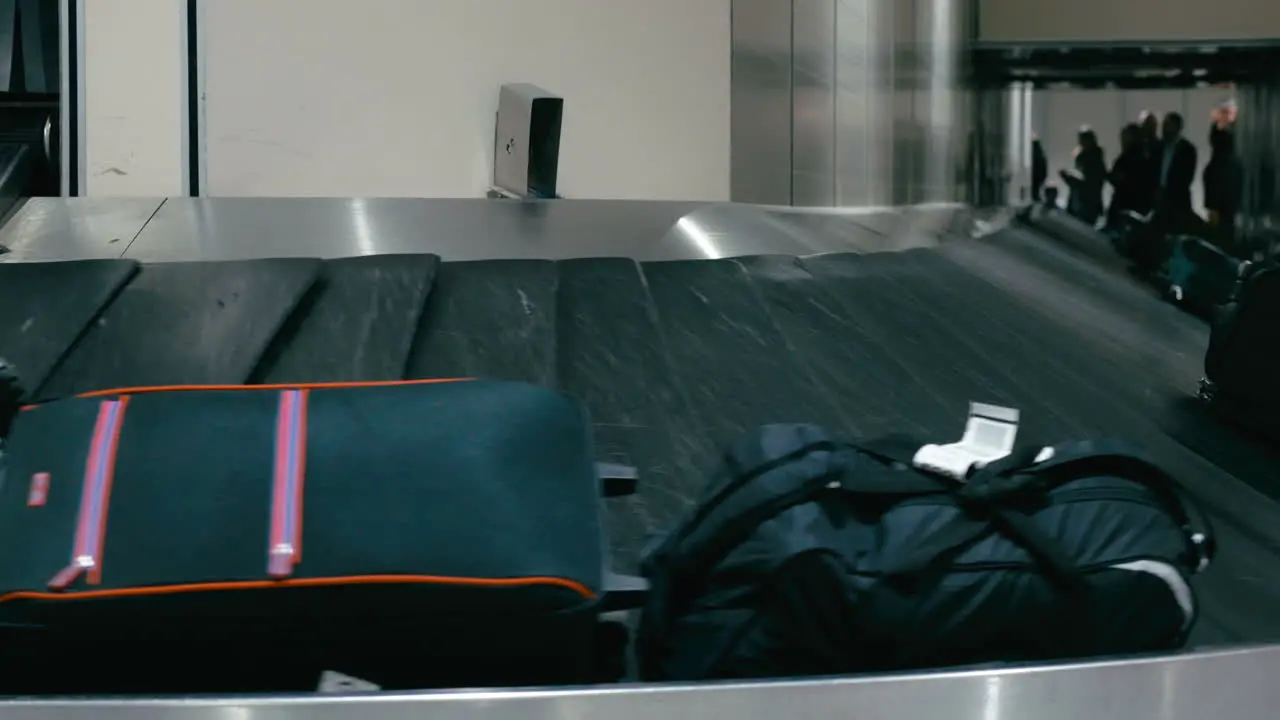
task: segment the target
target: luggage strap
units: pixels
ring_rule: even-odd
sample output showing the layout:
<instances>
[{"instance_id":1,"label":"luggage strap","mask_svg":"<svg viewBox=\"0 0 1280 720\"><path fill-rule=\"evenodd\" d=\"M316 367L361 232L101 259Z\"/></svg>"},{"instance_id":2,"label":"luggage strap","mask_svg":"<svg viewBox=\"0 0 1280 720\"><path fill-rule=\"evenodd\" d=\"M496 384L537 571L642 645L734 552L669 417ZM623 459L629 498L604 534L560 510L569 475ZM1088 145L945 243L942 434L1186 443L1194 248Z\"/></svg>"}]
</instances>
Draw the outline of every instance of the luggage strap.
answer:
<instances>
[{"instance_id":1,"label":"luggage strap","mask_svg":"<svg viewBox=\"0 0 1280 720\"><path fill-rule=\"evenodd\" d=\"M1001 532L1027 550L1054 582L1071 591L1084 586L1079 572L1051 538L1045 535L1026 514L1011 508L1017 501L1043 497L1051 488L1083 477L1114 476L1137 482L1151 490L1185 530L1188 537L1188 563L1197 570L1205 567L1216 551L1208 521L1180 491L1175 480L1155 464L1114 443L1087 441L1054 446L1051 457L1043 458L1044 448L1023 448L972 472L963 482L915 468L911 459L923 444L900 435L856 444L835 443L819 428L801 425L761 432L790 432L794 448L769 457L755 453L751 467L740 467L741 453L731 453L727 463L736 472L732 482L679 531L645 560L649 571L662 572L673 587L706 571L765 522L789 508L812 500L816 494L835 490L853 494L907 497L946 493L956 498L965 514L940 529L901 562L883 572L887 579L910 582L937 570L992 532Z\"/></svg>"},{"instance_id":2,"label":"luggage strap","mask_svg":"<svg viewBox=\"0 0 1280 720\"><path fill-rule=\"evenodd\" d=\"M964 514L941 528L884 574L892 580L915 580L947 565L951 560L995 530L1021 545L1044 570L1049 579L1070 592L1083 588L1083 579L1074 564L1060 551L1057 541L1043 533L1028 515L1016 509L1018 501L1042 498L1053 488L1080 478L1112 476L1139 483L1151 491L1184 530L1188 539L1187 563L1198 571L1209 564L1215 550L1208 520L1162 468L1114 442L1082 441L1047 448L1031 447L1017 449L1008 456L972 471L962 482L917 469L919 475L950 486L947 491L956 498ZM880 439L860 444L859 449L884 461L909 465L920 443L901 436ZM886 487L883 476L870 475L842 478L842 487L853 493L876 494L893 493L892 487Z\"/></svg>"}]
</instances>

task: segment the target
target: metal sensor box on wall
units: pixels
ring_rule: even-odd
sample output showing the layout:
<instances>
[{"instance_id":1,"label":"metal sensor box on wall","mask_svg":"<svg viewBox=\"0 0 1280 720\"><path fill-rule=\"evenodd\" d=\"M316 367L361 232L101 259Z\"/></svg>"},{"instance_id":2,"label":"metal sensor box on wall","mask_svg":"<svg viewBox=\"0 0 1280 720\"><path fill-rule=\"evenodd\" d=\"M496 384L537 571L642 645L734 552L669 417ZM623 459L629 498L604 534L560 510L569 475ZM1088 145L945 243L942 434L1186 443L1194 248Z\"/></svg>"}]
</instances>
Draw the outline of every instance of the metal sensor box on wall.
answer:
<instances>
[{"instance_id":1,"label":"metal sensor box on wall","mask_svg":"<svg viewBox=\"0 0 1280 720\"><path fill-rule=\"evenodd\" d=\"M564 102L562 98L532 84L516 83L501 85L496 125L493 174L494 188L506 194L523 198L555 198L561 126Z\"/></svg>"}]
</instances>

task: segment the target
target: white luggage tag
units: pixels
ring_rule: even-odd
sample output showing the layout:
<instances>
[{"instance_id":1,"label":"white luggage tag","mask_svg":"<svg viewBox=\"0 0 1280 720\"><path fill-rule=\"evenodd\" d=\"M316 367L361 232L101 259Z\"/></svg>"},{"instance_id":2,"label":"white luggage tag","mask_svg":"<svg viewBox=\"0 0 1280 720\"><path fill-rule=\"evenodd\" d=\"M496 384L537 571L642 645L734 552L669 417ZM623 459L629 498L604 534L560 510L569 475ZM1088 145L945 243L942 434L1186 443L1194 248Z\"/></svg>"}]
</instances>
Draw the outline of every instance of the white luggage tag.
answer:
<instances>
[{"instance_id":1,"label":"white luggage tag","mask_svg":"<svg viewBox=\"0 0 1280 720\"><path fill-rule=\"evenodd\" d=\"M317 689L317 693L332 694L342 694L381 691L380 686L364 680L333 671L326 670L321 675Z\"/></svg>"},{"instance_id":2,"label":"white luggage tag","mask_svg":"<svg viewBox=\"0 0 1280 720\"><path fill-rule=\"evenodd\" d=\"M981 403L971 402L964 433L958 442L947 444L929 444L919 449L913 459L913 464L920 469L948 476L957 480L964 480L972 469L980 468L1011 453L1015 444L1020 416L1020 410Z\"/></svg>"}]
</instances>

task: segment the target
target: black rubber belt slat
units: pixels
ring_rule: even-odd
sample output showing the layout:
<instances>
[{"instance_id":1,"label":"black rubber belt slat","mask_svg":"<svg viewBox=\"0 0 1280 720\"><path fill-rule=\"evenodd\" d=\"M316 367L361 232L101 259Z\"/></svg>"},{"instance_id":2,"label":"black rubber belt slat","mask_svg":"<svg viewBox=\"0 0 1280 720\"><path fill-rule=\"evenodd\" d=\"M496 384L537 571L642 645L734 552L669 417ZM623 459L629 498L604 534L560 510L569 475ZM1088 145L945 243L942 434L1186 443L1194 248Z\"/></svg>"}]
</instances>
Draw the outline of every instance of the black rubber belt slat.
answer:
<instances>
[{"instance_id":1,"label":"black rubber belt slat","mask_svg":"<svg viewBox=\"0 0 1280 720\"><path fill-rule=\"evenodd\" d=\"M798 359L805 364L819 386L836 399L837 411L847 436L861 436L882 425L885 418L893 416L894 412L877 397L868 373L880 374L883 370L870 370L874 366L885 367L875 356L880 350L875 344L868 342L838 299L829 296L796 257L771 255L736 258L736 262L743 267Z\"/></svg>"},{"instance_id":2,"label":"black rubber belt slat","mask_svg":"<svg viewBox=\"0 0 1280 720\"><path fill-rule=\"evenodd\" d=\"M129 260L88 260L50 263L0 263L0 355L16 367L28 392L33 392L44 384L56 366L103 308L137 270L137 263Z\"/></svg>"},{"instance_id":3,"label":"black rubber belt slat","mask_svg":"<svg viewBox=\"0 0 1280 720\"><path fill-rule=\"evenodd\" d=\"M827 389L820 387L807 367L798 359L740 264L731 260L645 263L643 268L677 378L687 396L692 409L718 448L723 447L751 428L768 423L811 422L839 428L844 422ZM713 458L707 456L698 467L708 467Z\"/></svg>"},{"instance_id":4,"label":"black rubber belt slat","mask_svg":"<svg viewBox=\"0 0 1280 720\"><path fill-rule=\"evenodd\" d=\"M929 315L931 309L923 307L892 278L896 274L909 271L909 264L898 252L864 256L824 255L800 261L812 275L811 283L840 302L838 316L852 329L840 335L848 342L866 345L858 350L866 360L847 369L849 383L861 382L861 395L871 395L878 412L872 417L861 416L854 404L859 396L845 395L841 400L853 415L853 421L873 436L891 432L902 432L949 442L959 436L970 400L999 402L1004 399L991 379L980 369L966 366L957 358L949 332L941 332Z\"/></svg>"},{"instance_id":5,"label":"black rubber belt slat","mask_svg":"<svg viewBox=\"0 0 1280 720\"><path fill-rule=\"evenodd\" d=\"M556 267L553 261L497 260L442 263L415 339L408 370L409 379L453 377L518 380L545 385L554 385Z\"/></svg>"},{"instance_id":6,"label":"black rubber belt slat","mask_svg":"<svg viewBox=\"0 0 1280 720\"><path fill-rule=\"evenodd\" d=\"M58 397L103 389L138 386L209 384L240 384L246 382L274 336L319 275L321 261L311 259L278 259L223 262L164 263L146 266L103 313L39 392L41 398Z\"/></svg>"},{"instance_id":7,"label":"black rubber belt slat","mask_svg":"<svg viewBox=\"0 0 1280 720\"><path fill-rule=\"evenodd\" d=\"M417 255L381 255L325 261L320 279L277 336L254 376L254 380L270 384L402 380L414 337L439 265L439 257L422 253Z\"/></svg>"},{"instance_id":8,"label":"black rubber belt slat","mask_svg":"<svg viewBox=\"0 0 1280 720\"><path fill-rule=\"evenodd\" d=\"M1113 250L1110 240L1092 227L1064 213L1051 212L1040 215L1034 220L1028 222L1015 224L1014 227L1023 226L1051 239L1094 262L1099 269L1104 268L1118 276L1125 274L1128 263Z\"/></svg>"},{"instance_id":9,"label":"black rubber belt slat","mask_svg":"<svg viewBox=\"0 0 1280 720\"><path fill-rule=\"evenodd\" d=\"M586 405L592 418L597 459L632 466L639 470L639 490L635 495L609 502L609 533L617 569L634 572L641 546L649 535L667 530L690 505L701 488L703 468L696 464L715 450L693 416L672 375L672 366L656 322L654 309L637 263L626 259L584 259L559 262L560 279L557 324L557 371L560 388Z\"/></svg>"},{"instance_id":10,"label":"black rubber belt slat","mask_svg":"<svg viewBox=\"0 0 1280 720\"><path fill-rule=\"evenodd\" d=\"M1092 421L1097 404L1107 399L1091 385L1101 369L1085 356L1070 362L1074 348L1073 336L1029 313L1025 305L989 283L982 283L932 250L917 250L893 255L899 266L885 277L897 287L890 293L914 312L902 322L940 343L934 357L956 368L953 377L973 378L972 384L961 383L973 400L1005 404L1022 409L1021 437L1031 442L1093 436L1100 425Z\"/></svg>"}]
</instances>

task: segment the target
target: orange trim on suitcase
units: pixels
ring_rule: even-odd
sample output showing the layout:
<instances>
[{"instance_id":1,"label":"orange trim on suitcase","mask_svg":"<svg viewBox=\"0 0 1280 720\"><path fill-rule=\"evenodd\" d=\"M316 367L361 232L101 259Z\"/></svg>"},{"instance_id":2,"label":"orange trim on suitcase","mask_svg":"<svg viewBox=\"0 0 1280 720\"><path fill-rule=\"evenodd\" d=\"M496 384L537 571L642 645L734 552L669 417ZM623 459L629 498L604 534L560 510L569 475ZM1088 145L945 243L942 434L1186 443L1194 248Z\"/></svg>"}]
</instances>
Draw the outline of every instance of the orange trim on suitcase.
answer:
<instances>
[{"instance_id":1,"label":"orange trim on suitcase","mask_svg":"<svg viewBox=\"0 0 1280 720\"><path fill-rule=\"evenodd\" d=\"M258 590L275 588L394 584L441 585L466 586L481 588L524 587L547 586L571 590L586 599L597 599L597 594L580 582L564 578L540 576L495 579L412 575L373 575L359 576L248 581L217 582L69 592L14 591L0 597L0 603L18 600L50 600L105 599L202 592Z\"/></svg>"},{"instance_id":2,"label":"orange trim on suitcase","mask_svg":"<svg viewBox=\"0 0 1280 720\"><path fill-rule=\"evenodd\" d=\"M79 398L89 398L123 394L136 394L160 392L266 390L301 390L404 386L474 381L474 378L460 377L458 378L441 378L410 380L318 383L244 385L196 385L150 386L112 389L96 391L73 396Z\"/></svg>"},{"instance_id":3,"label":"orange trim on suitcase","mask_svg":"<svg viewBox=\"0 0 1280 720\"><path fill-rule=\"evenodd\" d=\"M86 398L105 397L115 395L131 395L161 392L212 391L240 391L306 389L304 390L424 385L473 381L477 378L465 377L456 378L439 378L407 380L347 382L250 385L188 385L128 387L94 391L73 396L70 398ZM19 411L30 411L59 400L55 399L41 403L22 406Z\"/></svg>"}]
</instances>

